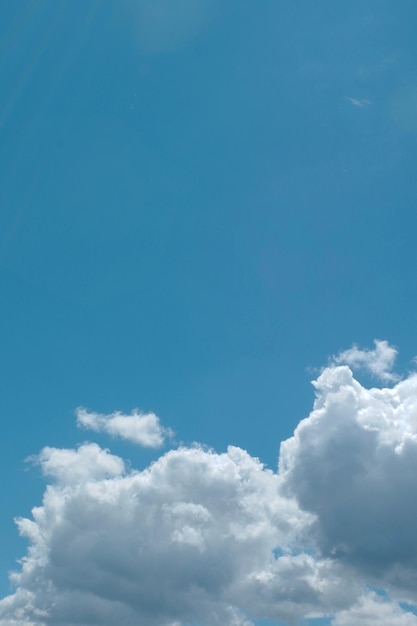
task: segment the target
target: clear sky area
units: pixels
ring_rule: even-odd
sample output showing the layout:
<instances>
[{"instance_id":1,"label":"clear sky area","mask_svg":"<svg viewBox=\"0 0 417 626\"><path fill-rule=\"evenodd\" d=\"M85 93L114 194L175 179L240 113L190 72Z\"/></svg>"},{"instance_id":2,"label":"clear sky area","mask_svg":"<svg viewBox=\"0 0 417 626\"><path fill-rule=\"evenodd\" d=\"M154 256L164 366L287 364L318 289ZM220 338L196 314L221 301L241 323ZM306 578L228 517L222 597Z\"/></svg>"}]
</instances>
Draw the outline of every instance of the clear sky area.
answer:
<instances>
[{"instance_id":1,"label":"clear sky area","mask_svg":"<svg viewBox=\"0 0 417 626\"><path fill-rule=\"evenodd\" d=\"M417 2L412 0L3 0L0 5L0 360L1 391L0 626L417 626L417 379L416 375L417 233Z\"/></svg>"}]
</instances>

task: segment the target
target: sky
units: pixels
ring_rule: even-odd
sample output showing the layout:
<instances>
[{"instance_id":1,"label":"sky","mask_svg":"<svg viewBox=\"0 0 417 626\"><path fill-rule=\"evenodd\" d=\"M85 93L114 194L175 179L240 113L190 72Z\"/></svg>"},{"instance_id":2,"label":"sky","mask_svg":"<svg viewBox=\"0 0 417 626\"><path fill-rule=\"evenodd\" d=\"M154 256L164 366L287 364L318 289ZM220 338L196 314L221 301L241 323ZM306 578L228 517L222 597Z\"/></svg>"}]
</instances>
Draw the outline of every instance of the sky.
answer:
<instances>
[{"instance_id":1,"label":"sky","mask_svg":"<svg viewBox=\"0 0 417 626\"><path fill-rule=\"evenodd\" d=\"M415 177L417 121L416 0L319 0L24 0L0 3L0 335L1 415L0 626L291 626L417 626L416 543L417 398L415 316L417 297L415 232L417 228Z\"/></svg>"}]
</instances>

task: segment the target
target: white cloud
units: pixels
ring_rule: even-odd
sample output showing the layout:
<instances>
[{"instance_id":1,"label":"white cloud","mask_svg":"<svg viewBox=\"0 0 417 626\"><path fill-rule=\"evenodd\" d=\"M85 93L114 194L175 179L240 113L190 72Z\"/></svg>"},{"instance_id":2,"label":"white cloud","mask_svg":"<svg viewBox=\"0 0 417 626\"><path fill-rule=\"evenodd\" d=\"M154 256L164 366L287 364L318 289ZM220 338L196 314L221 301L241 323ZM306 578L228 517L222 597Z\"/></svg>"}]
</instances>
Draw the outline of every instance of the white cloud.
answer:
<instances>
[{"instance_id":1,"label":"white cloud","mask_svg":"<svg viewBox=\"0 0 417 626\"><path fill-rule=\"evenodd\" d=\"M362 369L366 370L374 376L385 382L393 382L398 381L399 377L391 372L392 370L398 353L396 349L389 345L387 341L374 340L375 345L375 349L371 350L361 350L355 345L351 348L332 358L334 364L344 364L348 365L354 369Z\"/></svg>"},{"instance_id":2,"label":"white cloud","mask_svg":"<svg viewBox=\"0 0 417 626\"><path fill-rule=\"evenodd\" d=\"M332 623L333 626L374 626L377 624L379 626L417 626L417 617L413 614L407 611L402 610L398 604L387 601L379 597L374 593L370 593L363 596L357 604L349 610L340 612L335 618Z\"/></svg>"},{"instance_id":3,"label":"white cloud","mask_svg":"<svg viewBox=\"0 0 417 626\"><path fill-rule=\"evenodd\" d=\"M399 602L417 603L417 485L417 375L411 376L391 388L367 389L356 381L348 365L327 367L315 383L317 397L311 414L298 425L293 437L281 444L279 473L268 470L242 449L230 447L223 455L200 447L172 449L141 472L126 468L122 460L94 444L85 444L72 451L46 447L37 458L44 475L51 478L40 507L33 508L32 519L17 519L20 533L27 538L30 546L19 571L11 576L17 591L0 601L0 626L111 626L115 624L158 626L251 626L253 620L266 619L292 625L299 620L327 616L334 626L367 626L376 625L417 626L417 617L401 608ZM369 586L386 590L384 599L369 590ZM100 420L97 428L108 431Z\"/></svg>"},{"instance_id":4,"label":"white cloud","mask_svg":"<svg viewBox=\"0 0 417 626\"><path fill-rule=\"evenodd\" d=\"M120 458L111 454L106 450L101 449L98 445L93 443L80 446L77 450L69 449L61 449L45 447L36 460L41 466L44 475L52 477L63 484L69 484L109 477L121 475L124 470L124 463Z\"/></svg>"},{"instance_id":5,"label":"white cloud","mask_svg":"<svg viewBox=\"0 0 417 626\"><path fill-rule=\"evenodd\" d=\"M121 438L146 447L156 448L162 446L166 437L172 436L172 431L161 426L159 419L154 413L143 414L135 410L129 416L118 412L108 415L90 412L83 408L78 408L76 412L78 426L100 432L105 432L112 436L116 436Z\"/></svg>"},{"instance_id":6,"label":"white cloud","mask_svg":"<svg viewBox=\"0 0 417 626\"><path fill-rule=\"evenodd\" d=\"M169 451L146 470L107 478L99 478L94 467L90 477L83 470L75 478L68 471L68 451L44 450L39 457L44 471L58 477L60 482L47 488L42 506L33 510L33 520L18 519L19 530L29 541L31 547L20 572L13 577L19 591L0 603L0 625L20 615L23 624L124 624L128 626L142 623L159 625L173 622L236 626L251 623L242 615L246 609L256 614L264 611L260 597L274 597L270 610L275 617L298 617L302 612L319 611L335 595L340 595L342 606L348 606L351 600L344 583L336 580L323 589L322 579L335 569L330 560L316 560L310 556L291 555L290 546L307 525L309 516L300 512L293 500L279 496L279 477L240 449L231 448L224 454L193 448ZM88 466L85 446L72 453L83 467ZM287 552L275 560L273 550L278 546Z\"/></svg>"}]
</instances>

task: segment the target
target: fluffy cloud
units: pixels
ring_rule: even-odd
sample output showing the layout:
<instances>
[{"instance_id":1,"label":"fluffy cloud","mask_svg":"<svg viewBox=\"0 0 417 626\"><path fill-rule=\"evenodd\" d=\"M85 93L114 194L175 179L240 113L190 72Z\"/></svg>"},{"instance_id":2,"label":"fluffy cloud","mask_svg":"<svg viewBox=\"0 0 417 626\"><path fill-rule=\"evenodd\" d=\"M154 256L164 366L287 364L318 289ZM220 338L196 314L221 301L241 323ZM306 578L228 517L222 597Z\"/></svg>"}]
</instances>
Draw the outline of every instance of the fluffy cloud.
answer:
<instances>
[{"instance_id":1,"label":"fluffy cloud","mask_svg":"<svg viewBox=\"0 0 417 626\"><path fill-rule=\"evenodd\" d=\"M21 519L17 522L22 535L28 538L31 546L20 573L13 576L19 592L0 603L1 624L19 615L23 624L145 624L194 623L213 625L249 625L242 611L261 614L263 601L269 599L271 615L291 619L332 606L335 599L343 607L348 606L353 596L338 576L332 577L337 568L328 560L317 560L309 555L292 555L291 546L308 525L309 515L301 513L293 500L279 496L279 477L240 449L230 448L223 455L197 448L171 450L143 472L132 472L110 478L99 477L104 468L95 444L71 452L78 457L79 472L73 477L61 468L68 467L68 452L48 449L41 452L40 461L45 471L57 481L47 487L42 506L33 510L33 520ZM273 552L279 545L281 553L276 559Z\"/></svg>"},{"instance_id":2,"label":"fluffy cloud","mask_svg":"<svg viewBox=\"0 0 417 626\"><path fill-rule=\"evenodd\" d=\"M81 427L94 430L96 432L104 432L112 436L116 436L142 446L156 448L162 446L166 437L172 436L172 431L161 426L159 419L154 413L150 413L144 414L134 410L129 416L118 412L108 415L90 412L83 408L79 408L76 413L77 419L77 424Z\"/></svg>"},{"instance_id":3,"label":"fluffy cloud","mask_svg":"<svg viewBox=\"0 0 417 626\"><path fill-rule=\"evenodd\" d=\"M301 507L316 516L315 536L322 554L354 566L359 571L378 585L388 585L410 600L417 601L417 537L415 530L417 515L417 376L413 375L392 388L378 389L366 389L357 382L347 366L326 369L315 383L317 395L314 409L308 418L300 423L293 437L281 445L280 474L288 493L296 497Z\"/></svg>"},{"instance_id":4,"label":"fluffy cloud","mask_svg":"<svg viewBox=\"0 0 417 626\"><path fill-rule=\"evenodd\" d=\"M327 616L334 626L368 626L375 625L417 626L417 616L401 607L401 602L417 603L417 541L414 528L417 517L417 376L413 375L391 388L365 389L354 377L348 366L332 366L326 369L314 383L317 397L311 414L298 425L293 437L282 443L278 473L272 472L243 450L232 447L222 454L199 447L172 449L141 472L126 468L122 460L91 442L69 451L46 447L36 459L49 481L41 506L33 508L32 519L17 519L20 533L28 539L29 549L19 572L11 575L17 591L0 601L0 626L109 626L115 624L161 626L248 626L260 618L293 625L299 620ZM370 586L386 590L383 597L369 590Z\"/></svg>"},{"instance_id":5,"label":"fluffy cloud","mask_svg":"<svg viewBox=\"0 0 417 626\"><path fill-rule=\"evenodd\" d=\"M63 484L76 483L108 477L121 475L124 471L124 463L120 458L111 454L106 450L101 449L97 444L84 444L76 450L70 449L59 449L47 447L43 449L38 458L32 459L41 465L43 474L54 478L59 482Z\"/></svg>"},{"instance_id":6,"label":"fluffy cloud","mask_svg":"<svg viewBox=\"0 0 417 626\"><path fill-rule=\"evenodd\" d=\"M354 369L363 369L368 371L374 376L385 382L395 382L399 380L398 376L392 372L397 355L397 350L389 345L387 341L375 340L375 348L372 350L360 350L356 345L332 358L334 364L344 364L348 365Z\"/></svg>"},{"instance_id":7,"label":"fluffy cloud","mask_svg":"<svg viewBox=\"0 0 417 626\"><path fill-rule=\"evenodd\" d=\"M386 601L374 593L369 593L361 597L358 603L348 611L341 611L335 618L332 623L333 626L375 626L376 623L379 626L417 626L417 618L414 614L402 610L398 604Z\"/></svg>"}]
</instances>

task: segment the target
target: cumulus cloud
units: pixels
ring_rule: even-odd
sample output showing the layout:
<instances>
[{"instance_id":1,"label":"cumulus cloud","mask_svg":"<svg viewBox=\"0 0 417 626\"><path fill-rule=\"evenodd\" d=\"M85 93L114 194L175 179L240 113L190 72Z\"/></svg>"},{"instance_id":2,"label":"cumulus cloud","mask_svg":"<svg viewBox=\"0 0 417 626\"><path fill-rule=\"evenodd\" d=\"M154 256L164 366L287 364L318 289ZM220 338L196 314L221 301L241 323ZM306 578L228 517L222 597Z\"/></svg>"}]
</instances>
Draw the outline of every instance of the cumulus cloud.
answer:
<instances>
[{"instance_id":1,"label":"cumulus cloud","mask_svg":"<svg viewBox=\"0 0 417 626\"><path fill-rule=\"evenodd\" d=\"M332 364L315 380L316 398L312 413L298 425L292 437L281 444L278 473L271 471L242 449L231 447L224 454L200 447L171 449L142 472L126 467L123 460L91 442L72 450L45 448L36 459L49 482L41 505L33 509L31 519L17 519L18 528L30 545L19 570L10 576L16 592L0 601L0 626L109 626L115 624L161 626L251 626L258 618L285 624L328 616L333 626L368 626L375 625L417 626L417 617L402 606L417 604L417 541L415 531L417 515L417 375L412 375L390 388L365 388L355 379L349 366ZM369 589L384 589L383 598Z\"/></svg>"},{"instance_id":2,"label":"cumulus cloud","mask_svg":"<svg viewBox=\"0 0 417 626\"><path fill-rule=\"evenodd\" d=\"M327 368L315 383L317 395L314 409L308 418L300 423L293 437L281 445L280 474L288 493L296 497L301 507L316 516L315 536L322 554L352 565L365 576L380 585L388 585L409 598L417 599L417 537L415 531L417 513L417 375L412 375L392 388L366 389L357 382L347 366Z\"/></svg>"},{"instance_id":3,"label":"cumulus cloud","mask_svg":"<svg viewBox=\"0 0 417 626\"><path fill-rule=\"evenodd\" d=\"M263 611L261 597L273 598L272 615L291 619L332 604L335 594L342 606L348 606L351 594L337 576L332 582L333 565L330 560L317 560L307 555L292 555L290 546L306 526L310 516L301 512L294 501L279 495L279 477L239 448L230 448L223 455L197 448L173 450L164 455L146 470L107 478L100 478L94 466L90 476L90 456L82 446L73 453L82 469L77 476L61 472L62 466L68 467L66 450L60 463L58 451L43 451L39 460L46 472L67 480L48 487L41 507L33 509L33 520L18 519L19 532L28 539L31 546L20 573L13 575L19 592L0 603L1 625L19 614L23 624L143 624L195 623L211 625L242 625L250 623L244 615L246 610L255 614ZM278 545L283 553L275 559L273 551Z\"/></svg>"},{"instance_id":4,"label":"cumulus cloud","mask_svg":"<svg viewBox=\"0 0 417 626\"><path fill-rule=\"evenodd\" d=\"M391 346L387 341L375 340L375 349L371 350L361 350L355 345L351 348L332 358L334 364L344 364L348 365L354 369L362 369L366 370L374 376L385 382L393 382L398 381L399 377L392 372L397 355L397 350Z\"/></svg>"},{"instance_id":5,"label":"cumulus cloud","mask_svg":"<svg viewBox=\"0 0 417 626\"><path fill-rule=\"evenodd\" d=\"M110 435L122 438L145 447L157 448L163 445L165 438L173 435L172 430L162 427L158 417L153 413L141 413L135 410L129 416L118 412L109 415L105 415L88 411L82 407L77 409L76 413L78 426L93 430L96 432L104 432Z\"/></svg>"},{"instance_id":6,"label":"cumulus cloud","mask_svg":"<svg viewBox=\"0 0 417 626\"><path fill-rule=\"evenodd\" d=\"M43 474L50 477L63 484L82 482L86 480L97 479L107 477L117 476L123 473L124 469L124 463L120 458L111 454L106 450L101 449L98 445L93 443L80 446L78 450L70 449L61 449L45 447L37 458L32 459L41 465Z\"/></svg>"}]
</instances>

